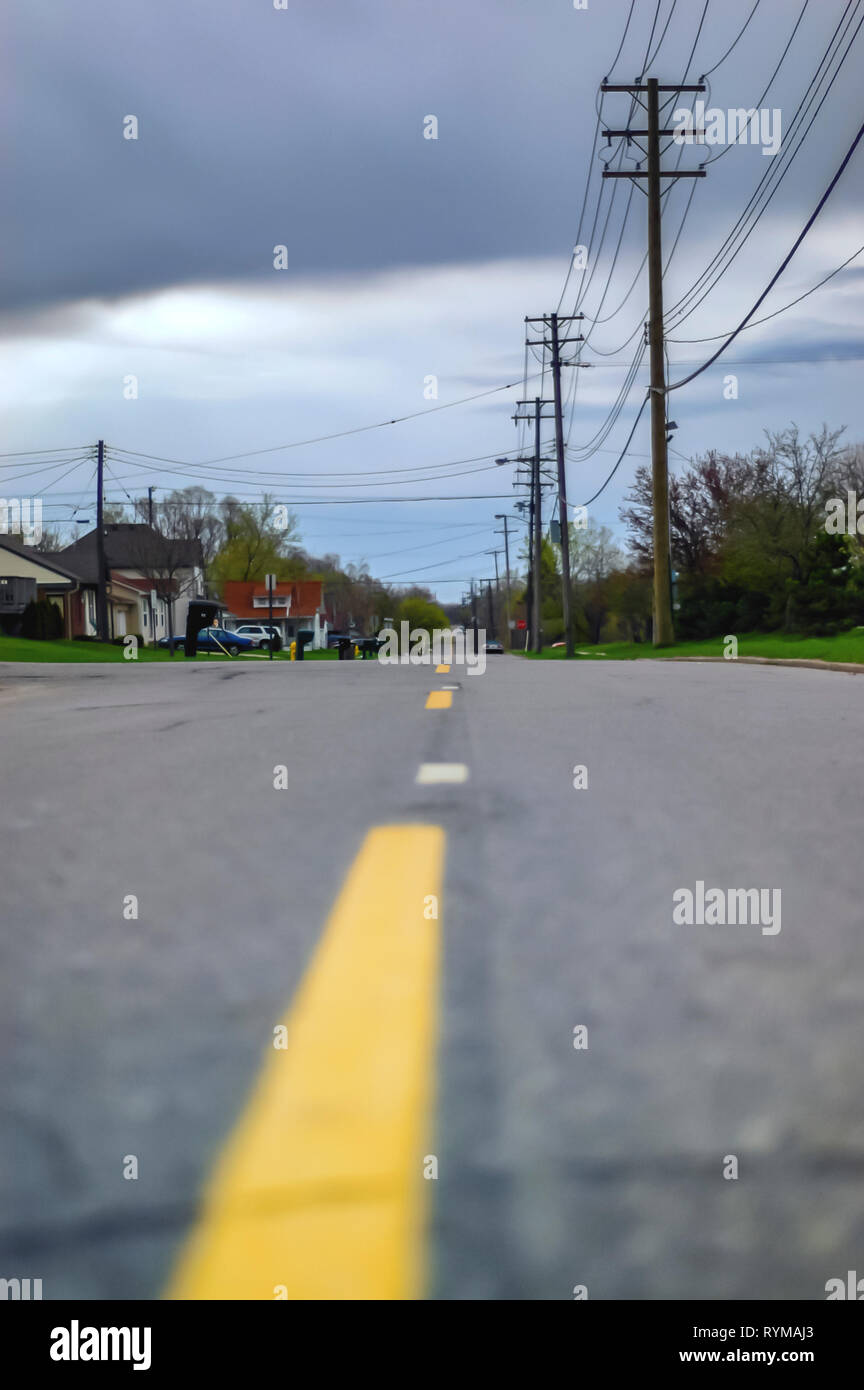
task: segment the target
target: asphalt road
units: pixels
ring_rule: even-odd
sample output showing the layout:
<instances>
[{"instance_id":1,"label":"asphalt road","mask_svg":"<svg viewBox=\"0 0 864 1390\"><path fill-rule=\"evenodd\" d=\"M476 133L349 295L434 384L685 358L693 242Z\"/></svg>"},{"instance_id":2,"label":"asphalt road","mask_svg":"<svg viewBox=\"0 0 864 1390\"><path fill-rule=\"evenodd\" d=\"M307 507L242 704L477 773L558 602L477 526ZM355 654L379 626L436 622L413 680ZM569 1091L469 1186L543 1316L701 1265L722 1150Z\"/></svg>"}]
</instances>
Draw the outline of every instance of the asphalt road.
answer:
<instances>
[{"instance_id":1,"label":"asphalt road","mask_svg":"<svg viewBox=\"0 0 864 1390\"><path fill-rule=\"evenodd\" d=\"M438 1160L423 1251L431 1299L570 1299L581 1284L591 1299L825 1299L825 1281L862 1266L864 1121L860 1020L864 997L860 809L863 683L856 676L796 669L653 663L534 663L494 657L484 675L351 663L0 667L2 905L0 1277L42 1277L45 1298L159 1298L195 1221L203 1183L242 1113L276 1023L289 1008L348 871L372 826L440 825L446 838L434 1117L427 1148ZM771 936L755 925L676 925L672 894L701 880L710 886L781 889L782 930ZM465 763L469 779L457 785L416 785L420 763ZM427 692L453 684L451 709L425 709ZM138 920L123 920L124 898L138 896ZM288 790L274 789L273 768L288 767ZM587 767L588 788L573 788L575 765ZM138 1159L137 1181L122 1176L128 1155ZM587 1048L573 1047L577 1027L587 1027Z\"/></svg>"}]
</instances>

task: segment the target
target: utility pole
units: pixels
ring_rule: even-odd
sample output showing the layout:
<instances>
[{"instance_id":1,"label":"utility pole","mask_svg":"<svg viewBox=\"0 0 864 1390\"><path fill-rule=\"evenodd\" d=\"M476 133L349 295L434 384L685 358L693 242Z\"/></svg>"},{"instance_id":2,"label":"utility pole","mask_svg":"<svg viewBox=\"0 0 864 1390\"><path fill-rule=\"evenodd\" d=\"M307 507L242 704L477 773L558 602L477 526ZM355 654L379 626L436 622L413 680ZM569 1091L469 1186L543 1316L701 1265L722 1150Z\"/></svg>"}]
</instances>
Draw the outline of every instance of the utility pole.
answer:
<instances>
[{"instance_id":1,"label":"utility pole","mask_svg":"<svg viewBox=\"0 0 864 1390\"><path fill-rule=\"evenodd\" d=\"M574 649L571 609L570 556L569 547L569 521L567 505L561 386L561 364L557 313L552 313L551 318L552 361L557 466L558 470L559 510L563 583L563 616L565 628L565 658L572 658Z\"/></svg>"},{"instance_id":2,"label":"utility pole","mask_svg":"<svg viewBox=\"0 0 864 1390\"><path fill-rule=\"evenodd\" d=\"M269 602L268 651L268 660L272 661L274 656L273 649L274 644L273 635L273 595L277 580L276 575L271 573L265 576L265 582L267 590Z\"/></svg>"},{"instance_id":3,"label":"utility pole","mask_svg":"<svg viewBox=\"0 0 864 1390\"><path fill-rule=\"evenodd\" d=\"M535 445L531 463L530 548L532 585L531 648L538 653L542 650L540 623L540 571L542 552L542 496L540 475L541 453L541 422L544 417L541 410L544 405L554 406L554 400L535 398L531 401L518 401L517 406L534 406ZM532 418L516 414L513 420L523 420Z\"/></svg>"},{"instance_id":4,"label":"utility pole","mask_svg":"<svg viewBox=\"0 0 864 1390\"><path fill-rule=\"evenodd\" d=\"M475 590L473 577L470 581L470 595L471 615L473 635L473 652L476 654L478 650L478 630L477 607L477 599Z\"/></svg>"},{"instance_id":5,"label":"utility pole","mask_svg":"<svg viewBox=\"0 0 864 1390\"><path fill-rule=\"evenodd\" d=\"M648 79L648 236L650 381L653 536L654 565L653 584L653 604L654 608L653 645L669 645L675 641L672 617L670 536L668 486L668 460L666 434L666 389L664 347L662 251L662 223L658 83L656 79Z\"/></svg>"},{"instance_id":6,"label":"utility pole","mask_svg":"<svg viewBox=\"0 0 864 1390\"><path fill-rule=\"evenodd\" d=\"M503 532L504 538L505 566L506 581L505 588L505 608L507 631L507 644L508 650L512 647L511 616L511 591L509 551L508 518L507 514L498 514L494 519L501 519L504 524Z\"/></svg>"},{"instance_id":7,"label":"utility pole","mask_svg":"<svg viewBox=\"0 0 864 1390\"><path fill-rule=\"evenodd\" d=\"M108 623L107 579L103 515L104 509L104 442L101 438L98 442L97 465L97 537L96 541L97 555L97 609L96 616L97 634L100 640L106 643L109 639Z\"/></svg>"},{"instance_id":8,"label":"utility pole","mask_svg":"<svg viewBox=\"0 0 864 1390\"><path fill-rule=\"evenodd\" d=\"M531 484L532 552L533 557L532 580L532 605L531 626L532 648L538 655L542 650L541 613L541 585L540 581L542 548L542 496L540 483L541 425L543 400L535 397L535 444L532 462Z\"/></svg>"},{"instance_id":9,"label":"utility pole","mask_svg":"<svg viewBox=\"0 0 864 1390\"><path fill-rule=\"evenodd\" d=\"M649 78L646 84L602 84L601 92L628 92L647 113L647 129L605 130L605 138L625 137L629 144L634 141L647 159L647 169L634 171L604 170L603 178L622 177L647 181L648 217L649 323L653 531L653 645L662 646L674 643L672 608L665 367L664 351L662 234L662 179L705 177L705 170L662 170L661 164L660 138L676 134L675 129L661 129L659 93L705 92L705 84L661 85L656 78ZM647 150L637 143L640 138L647 138ZM693 136L704 136L704 130L693 130Z\"/></svg>"},{"instance_id":10,"label":"utility pole","mask_svg":"<svg viewBox=\"0 0 864 1390\"><path fill-rule=\"evenodd\" d=\"M150 629L151 643L155 646L156 638L154 620L153 592L152 587L148 594L148 602L150 621ZM148 523L151 529L153 528L154 509L153 498L154 486L148 486Z\"/></svg>"},{"instance_id":11,"label":"utility pole","mask_svg":"<svg viewBox=\"0 0 864 1390\"><path fill-rule=\"evenodd\" d=\"M572 659L574 648L571 609L571 591L568 514L567 508L565 452L563 433L563 413L561 383L561 346L566 343L583 341L583 334L560 338L558 324L583 320L582 313L560 317L554 312L550 315L537 318L526 318L526 323L541 323L550 327L551 341L547 342L544 336L535 346L547 346L551 349L554 396L553 402L554 408L558 486L559 516L561 536L562 584L562 604L565 633L565 656Z\"/></svg>"},{"instance_id":12,"label":"utility pole","mask_svg":"<svg viewBox=\"0 0 864 1390\"><path fill-rule=\"evenodd\" d=\"M491 579L487 579L487 611L489 627L489 637L491 641L494 637L495 631L494 611Z\"/></svg>"},{"instance_id":13,"label":"utility pole","mask_svg":"<svg viewBox=\"0 0 864 1390\"><path fill-rule=\"evenodd\" d=\"M501 553L500 549L494 549L487 552L493 556L495 571L495 597L498 607L499 619L500 621L500 578L498 558ZM492 632L492 637L498 637L499 635L496 627Z\"/></svg>"}]
</instances>

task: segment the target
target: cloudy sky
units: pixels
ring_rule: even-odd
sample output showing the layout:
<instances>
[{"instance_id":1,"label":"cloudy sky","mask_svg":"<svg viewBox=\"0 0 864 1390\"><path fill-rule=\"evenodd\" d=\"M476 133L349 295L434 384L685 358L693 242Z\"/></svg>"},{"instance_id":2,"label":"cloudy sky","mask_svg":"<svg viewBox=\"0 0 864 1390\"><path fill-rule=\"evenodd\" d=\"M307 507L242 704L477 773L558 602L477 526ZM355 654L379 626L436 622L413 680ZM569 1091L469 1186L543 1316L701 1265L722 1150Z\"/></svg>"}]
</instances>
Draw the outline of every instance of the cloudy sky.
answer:
<instances>
[{"instance_id":1,"label":"cloudy sky","mask_svg":"<svg viewBox=\"0 0 864 1390\"><path fill-rule=\"evenodd\" d=\"M93 515L92 459L80 455L99 437L110 445L109 498L202 482L216 492L255 497L264 489L297 509L304 545L368 563L377 576L424 580L448 601L491 572L497 512L514 510L513 468L493 463L520 445L512 414L523 392L525 315L583 310L587 371L566 371L569 499L578 504L598 489L624 446L648 376L644 362L608 434L605 427L638 346L647 307L645 197L626 180L601 180L601 156L634 167L616 142L592 156L599 83L635 81L651 42L651 73L665 83L709 75L708 107L779 109L784 144L773 158L750 144L667 150L666 167L694 168L711 158L706 179L672 185L665 202L666 297L672 381L718 346L688 341L731 330L762 292L829 182L861 123L862 0L760 0L743 38L720 63L754 6L746 0L633 0L539 0L287 0L281 9L271 0L10 0L1 23L4 55L2 405L4 495L42 496L51 521ZM678 453L754 447L766 427L848 425L849 439L862 439L864 255L794 309L742 334L717 365L671 397ZM832 272L862 245L863 144L821 217L758 316L782 307ZM762 194L777 190L717 284L700 280L766 175ZM647 413L614 480L590 510L612 527L633 470L648 450ZM605 96L602 126L627 125L628 97ZM527 395L550 395L550 382L529 354ZM567 272L576 238L590 247L587 272ZM416 418L319 442L304 442L405 416ZM515 386L451 408L433 409L515 382ZM723 398L728 374L738 376L738 399ZM274 247L285 246L285 268L274 268ZM423 138L434 115L438 139ZM138 139L123 138L133 115Z\"/></svg>"}]
</instances>

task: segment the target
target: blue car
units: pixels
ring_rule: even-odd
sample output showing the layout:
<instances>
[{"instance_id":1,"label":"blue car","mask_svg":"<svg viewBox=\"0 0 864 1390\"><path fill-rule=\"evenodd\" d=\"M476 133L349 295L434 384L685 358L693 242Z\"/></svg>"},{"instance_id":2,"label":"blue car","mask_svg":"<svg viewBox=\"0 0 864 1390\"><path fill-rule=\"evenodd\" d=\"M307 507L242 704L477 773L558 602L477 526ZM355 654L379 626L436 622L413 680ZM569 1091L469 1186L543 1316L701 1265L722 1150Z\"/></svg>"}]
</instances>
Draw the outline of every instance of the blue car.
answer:
<instances>
[{"instance_id":1,"label":"blue car","mask_svg":"<svg viewBox=\"0 0 864 1390\"><path fill-rule=\"evenodd\" d=\"M198 651L222 654L226 652L232 656L236 656L242 651L252 650L255 644L252 640L238 633L217 627L208 627L200 630L197 639ZM175 649L183 650L184 638L175 636L174 641ZM158 647L168 647L171 639L164 637L158 641Z\"/></svg>"}]
</instances>

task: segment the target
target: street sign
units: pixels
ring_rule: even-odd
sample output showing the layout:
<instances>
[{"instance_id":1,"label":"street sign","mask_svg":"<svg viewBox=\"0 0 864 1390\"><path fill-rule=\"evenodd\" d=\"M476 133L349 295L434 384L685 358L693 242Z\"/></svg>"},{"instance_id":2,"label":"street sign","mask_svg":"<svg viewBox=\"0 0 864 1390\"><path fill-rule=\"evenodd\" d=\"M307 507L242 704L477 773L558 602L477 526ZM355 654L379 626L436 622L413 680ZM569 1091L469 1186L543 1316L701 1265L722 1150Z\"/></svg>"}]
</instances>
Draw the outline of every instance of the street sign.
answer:
<instances>
[{"instance_id":1,"label":"street sign","mask_svg":"<svg viewBox=\"0 0 864 1390\"><path fill-rule=\"evenodd\" d=\"M269 593L276 589L277 582L277 578L275 574L269 574L265 576L265 586Z\"/></svg>"},{"instance_id":2,"label":"street sign","mask_svg":"<svg viewBox=\"0 0 864 1390\"><path fill-rule=\"evenodd\" d=\"M518 619L516 625L519 630L525 630L527 627L527 621L523 619Z\"/></svg>"}]
</instances>

